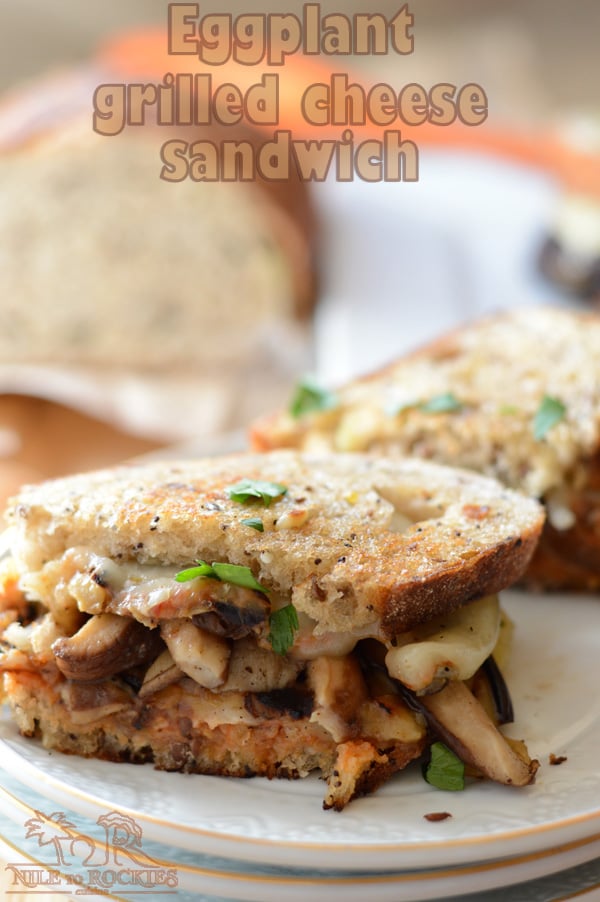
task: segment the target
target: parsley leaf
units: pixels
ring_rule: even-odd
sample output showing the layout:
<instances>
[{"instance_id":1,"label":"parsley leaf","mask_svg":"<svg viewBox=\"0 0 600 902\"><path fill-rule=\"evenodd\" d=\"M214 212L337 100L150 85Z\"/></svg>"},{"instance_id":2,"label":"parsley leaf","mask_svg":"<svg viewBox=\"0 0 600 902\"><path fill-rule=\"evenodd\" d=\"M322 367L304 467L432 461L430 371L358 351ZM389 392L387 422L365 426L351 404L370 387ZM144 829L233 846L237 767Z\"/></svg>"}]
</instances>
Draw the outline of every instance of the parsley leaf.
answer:
<instances>
[{"instance_id":1,"label":"parsley leaf","mask_svg":"<svg viewBox=\"0 0 600 902\"><path fill-rule=\"evenodd\" d=\"M396 416L406 411L413 410L419 410L426 413L438 413L459 411L464 407L463 403L459 401L453 393L448 392L423 401L407 401L390 404L386 409L386 413L390 416Z\"/></svg>"},{"instance_id":2,"label":"parsley leaf","mask_svg":"<svg viewBox=\"0 0 600 902\"><path fill-rule=\"evenodd\" d=\"M310 378L306 378L300 382L297 386L289 406L289 411L292 417L298 418L308 413L334 409L339 403L336 395L330 391L321 387Z\"/></svg>"},{"instance_id":3,"label":"parsley leaf","mask_svg":"<svg viewBox=\"0 0 600 902\"><path fill-rule=\"evenodd\" d=\"M197 566L185 569L179 572L175 576L175 580L179 582L185 582L190 581L199 577L217 578L213 568L208 564L201 561L197 561Z\"/></svg>"},{"instance_id":4,"label":"parsley leaf","mask_svg":"<svg viewBox=\"0 0 600 902\"><path fill-rule=\"evenodd\" d=\"M427 413L431 413L454 412L462 409L463 405L452 393L449 392L433 397L427 401L423 402L418 405L420 410Z\"/></svg>"},{"instance_id":5,"label":"parsley leaf","mask_svg":"<svg viewBox=\"0 0 600 902\"><path fill-rule=\"evenodd\" d=\"M280 655L285 655L294 642L294 636L299 627L298 615L294 605L290 603L276 611L272 612L269 619L270 631L268 638L274 652Z\"/></svg>"},{"instance_id":6,"label":"parsley leaf","mask_svg":"<svg viewBox=\"0 0 600 902\"><path fill-rule=\"evenodd\" d=\"M183 570L176 574L175 580L179 582L186 582L200 577L211 578L234 585L255 590L264 593L269 591L257 581L249 567L225 563L215 562L210 565L202 561L196 561L197 566Z\"/></svg>"},{"instance_id":7,"label":"parsley leaf","mask_svg":"<svg viewBox=\"0 0 600 902\"><path fill-rule=\"evenodd\" d=\"M459 791L464 789L464 763L446 746L440 742L436 742L431 745L430 752L431 756L430 761L424 771L424 777L427 782L439 789L450 791Z\"/></svg>"},{"instance_id":8,"label":"parsley leaf","mask_svg":"<svg viewBox=\"0 0 600 902\"><path fill-rule=\"evenodd\" d=\"M212 567L218 578L222 581L246 588L252 589L266 594L267 590L257 581L249 567L245 566L213 562Z\"/></svg>"},{"instance_id":9,"label":"parsley leaf","mask_svg":"<svg viewBox=\"0 0 600 902\"><path fill-rule=\"evenodd\" d=\"M264 532L264 526L263 521L259 518L248 518L242 520L241 523L260 532Z\"/></svg>"},{"instance_id":10,"label":"parsley leaf","mask_svg":"<svg viewBox=\"0 0 600 902\"><path fill-rule=\"evenodd\" d=\"M534 440L539 441L544 438L551 429L564 418L566 411L566 406L559 399L546 395L542 400L534 418L533 425Z\"/></svg>"},{"instance_id":11,"label":"parsley leaf","mask_svg":"<svg viewBox=\"0 0 600 902\"><path fill-rule=\"evenodd\" d=\"M388 404L385 408L386 415L393 417L397 416L405 411L417 408L420 405L414 401L403 401L401 402L393 402Z\"/></svg>"},{"instance_id":12,"label":"parsley leaf","mask_svg":"<svg viewBox=\"0 0 600 902\"><path fill-rule=\"evenodd\" d=\"M230 486L226 490L231 500L241 503L244 503L252 499L256 499L261 500L265 507L269 506L272 500L279 498L287 493L287 487L281 484L267 481L248 479L244 479L239 482Z\"/></svg>"}]
</instances>

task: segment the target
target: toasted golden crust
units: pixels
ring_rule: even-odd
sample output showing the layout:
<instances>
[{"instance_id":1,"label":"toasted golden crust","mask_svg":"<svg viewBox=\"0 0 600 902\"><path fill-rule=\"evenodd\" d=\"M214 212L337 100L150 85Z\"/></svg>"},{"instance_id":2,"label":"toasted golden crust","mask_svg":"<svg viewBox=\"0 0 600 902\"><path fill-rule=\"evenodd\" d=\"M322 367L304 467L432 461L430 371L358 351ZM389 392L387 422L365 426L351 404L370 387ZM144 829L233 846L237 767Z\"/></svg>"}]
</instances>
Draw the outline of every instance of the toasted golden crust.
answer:
<instances>
[{"instance_id":1,"label":"toasted golden crust","mask_svg":"<svg viewBox=\"0 0 600 902\"><path fill-rule=\"evenodd\" d=\"M409 454L482 472L546 502L550 517L529 575L537 586L594 589L600 584L597 527L597 490L594 485L600 439L600 316L549 308L525 308L480 321L456 331L370 375L344 386L337 393L337 408L293 419L288 413L274 414L254 424L251 437L255 448L295 447L305 449L365 451L389 455ZM546 397L559 401L565 410L542 435L536 435L536 417ZM433 410L430 401L446 397L446 409Z\"/></svg>"},{"instance_id":2,"label":"toasted golden crust","mask_svg":"<svg viewBox=\"0 0 600 902\"><path fill-rule=\"evenodd\" d=\"M75 545L116 561L184 567L198 559L248 566L273 600L289 601L315 621L315 633L356 631L378 623L389 637L512 583L521 575L529 560L544 520L540 505L484 477L422 461L339 454L321 457L283 451L264 455L237 455L226 458L119 468L57 480L24 489L8 508L12 549L19 571L31 575ZM266 507L258 500L240 503L229 498L228 488L245 478L281 483L287 490ZM259 517L265 531L250 528L243 520Z\"/></svg>"}]
</instances>

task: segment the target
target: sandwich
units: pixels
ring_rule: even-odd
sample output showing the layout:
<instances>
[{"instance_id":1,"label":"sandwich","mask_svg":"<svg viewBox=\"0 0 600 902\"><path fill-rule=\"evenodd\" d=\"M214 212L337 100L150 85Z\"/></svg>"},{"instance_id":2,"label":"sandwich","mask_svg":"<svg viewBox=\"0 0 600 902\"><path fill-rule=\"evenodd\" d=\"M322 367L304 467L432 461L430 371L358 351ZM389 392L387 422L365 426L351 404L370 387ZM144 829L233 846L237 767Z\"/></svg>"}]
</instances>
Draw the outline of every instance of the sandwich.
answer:
<instances>
[{"instance_id":1,"label":"sandwich","mask_svg":"<svg viewBox=\"0 0 600 902\"><path fill-rule=\"evenodd\" d=\"M538 499L546 506L547 518L542 537L526 575L526 582L534 588L595 590L600 586L600 366L600 317L557 308L531 307L503 313L469 324L396 361L377 372L357 379L332 393L307 384L296 396L290 410L261 419L251 432L255 449L282 447L321 451L328 450L413 455L450 465L471 468Z\"/></svg>"},{"instance_id":2,"label":"sandwich","mask_svg":"<svg viewBox=\"0 0 600 902\"><path fill-rule=\"evenodd\" d=\"M537 503L482 476L417 460L387 460L356 454L318 456L282 451L268 454L129 466L64 478L24 488L9 506L0 604L3 692L21 733L59 751L116 761L153 762L158 769L225 776L303 777L317 769L327 781L324 807L340 810L353 798L372 791L439 741L479 775L520 787L532 782L537 765L522 744L505 739L498 728L502 706L491 703L503 681L489 669L502 629L497 593L518 579L529 561L542 526L543 512Z\"/></svg>"}]
</instances>

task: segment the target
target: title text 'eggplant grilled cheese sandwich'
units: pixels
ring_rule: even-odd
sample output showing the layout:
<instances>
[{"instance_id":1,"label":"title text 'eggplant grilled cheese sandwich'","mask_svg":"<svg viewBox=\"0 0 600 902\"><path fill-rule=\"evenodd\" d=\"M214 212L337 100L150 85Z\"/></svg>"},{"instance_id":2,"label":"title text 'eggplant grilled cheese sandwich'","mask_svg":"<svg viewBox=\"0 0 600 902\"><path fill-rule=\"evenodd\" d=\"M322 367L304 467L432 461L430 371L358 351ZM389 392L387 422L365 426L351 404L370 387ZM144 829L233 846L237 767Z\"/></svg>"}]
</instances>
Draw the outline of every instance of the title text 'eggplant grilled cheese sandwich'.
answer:
<instances>
[{"instance_id":1,"label":"title text 'eggplant grilled cheese sandwich'","mask_svg":"<svg viewBox=\"0 0 600 902\"><path fill-rule=\"evenodd\" d=\"M416 460L385 460L356 454L316 456L284 452L126 467L62 479L24 488L8 509L10 555L4 563L0 609L4 696L23 735L39 737L47 748L117 761L152 762L161 769L205 774L296 778L318 769L328 781L324 806L341 810L351 798L372 791L440 740L481 776L520 787L532 782L537 766L522 744L503 738L492 698L500 676L488 677L501 619L496 593L521 577L543 526L541 505L483 476Z\"/></svg>"},{"instance_id":2,"label":"title text 'eggplant grilled cheese sandwich'","mask_svg":"<svg viewBox=\"0 0 600 902\"><path fill-rule=\"evenodd\" d=\"M261 450L282 447L322 452L327 450L412 455L485 473L544 502L548 515L542 537L527 574L527 582L536 587L595 590L600 587L600 316L549 307L529 307L506 312L469 324L396 361L377 372L353 381L333 393L307 386L297 395L291 410L263 418L253 429L253 446Z\"/></svg>"}]
</instances>

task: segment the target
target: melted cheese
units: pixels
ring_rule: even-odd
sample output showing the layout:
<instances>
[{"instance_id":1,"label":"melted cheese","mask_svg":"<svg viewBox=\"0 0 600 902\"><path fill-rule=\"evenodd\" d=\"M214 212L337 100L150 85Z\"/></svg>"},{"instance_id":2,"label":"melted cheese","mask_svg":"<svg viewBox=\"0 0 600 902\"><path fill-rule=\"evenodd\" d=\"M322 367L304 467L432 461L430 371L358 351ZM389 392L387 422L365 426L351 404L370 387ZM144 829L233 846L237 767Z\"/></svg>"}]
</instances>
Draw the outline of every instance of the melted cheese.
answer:
<instances>
[{"instance_id":1,"label":"melted cheese","mask_svg":"<svg viewBox=\"0 0 600 902\"><path fill-rule=\"evenodd\" d=\"M318 633L317 624L300 611L300 627L289 655L298 661L308 661L322 656L341 657L350 654L360 639L373 638L387 645L386 665L391 676L417 692L431 690L447 679L465 680L471 677L493 650L499 634L500 611L497 597L491 596L462 607L452 614L417 628L395 639L393 645L383 636L379 619L358 630L341 633ZM190 583L178 584L174 579L177 568L142 565L132 562L118 563L95 555L84 549L71 549L72 563L78 569L68 582L70 594L76 599L78 608L91 614L109 610L119 614L132 616L149 626L174 618L189 618L202 607L202 601ZM226 597L233 588L224 583L217 587Z\"/></svg>"},{"instance_id":2,"label":"melted cheese","mask_svg":"<svg viewBox=\"0 0 600 902\"><path fill-rule=\"evenodd\" d=\"M389 650L386 656L386 664L389 674L414 691L423 692L440 681L448 679L464 681L470 678L492 652L498 638L500 626L500 608L497 596L490 596L460 608L450 615L413 631L415 640Z\"/></svg>"}]
</instances>

